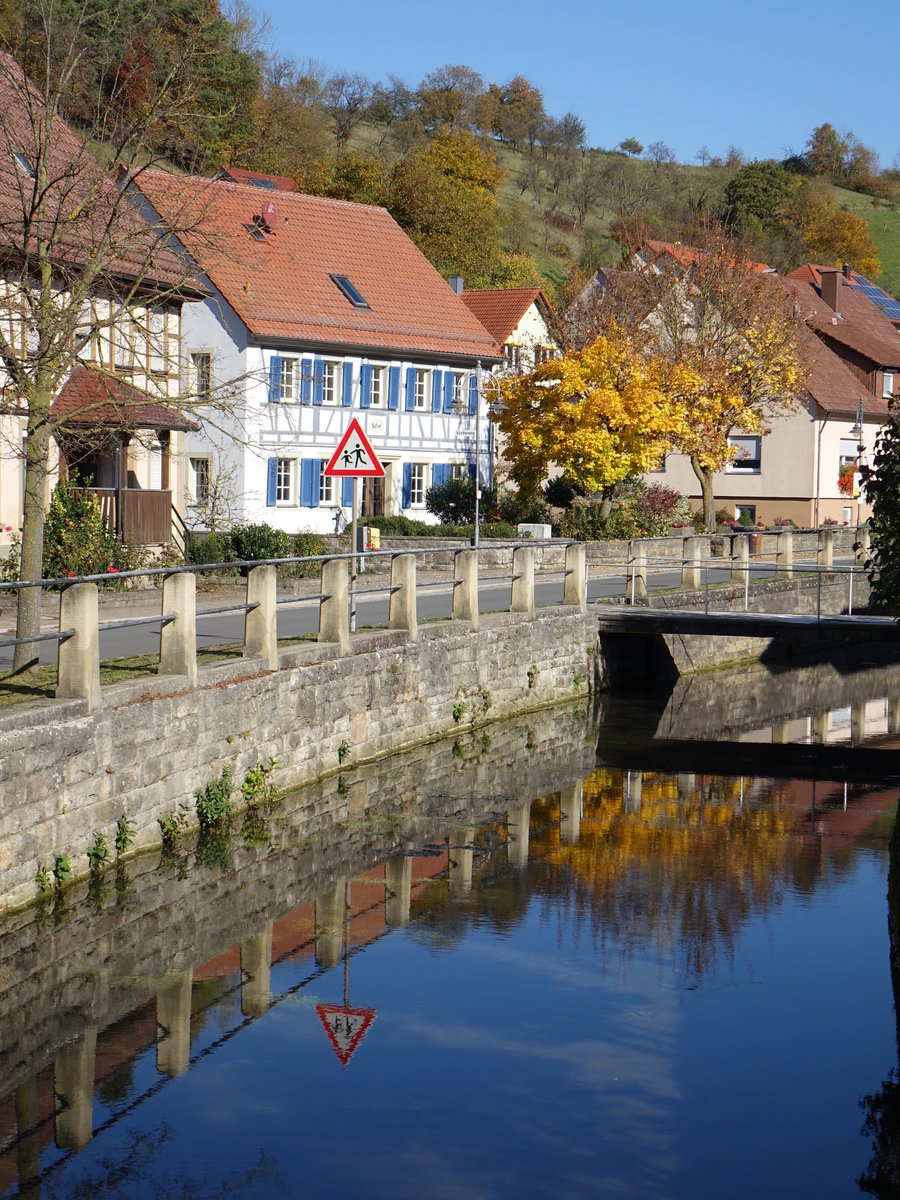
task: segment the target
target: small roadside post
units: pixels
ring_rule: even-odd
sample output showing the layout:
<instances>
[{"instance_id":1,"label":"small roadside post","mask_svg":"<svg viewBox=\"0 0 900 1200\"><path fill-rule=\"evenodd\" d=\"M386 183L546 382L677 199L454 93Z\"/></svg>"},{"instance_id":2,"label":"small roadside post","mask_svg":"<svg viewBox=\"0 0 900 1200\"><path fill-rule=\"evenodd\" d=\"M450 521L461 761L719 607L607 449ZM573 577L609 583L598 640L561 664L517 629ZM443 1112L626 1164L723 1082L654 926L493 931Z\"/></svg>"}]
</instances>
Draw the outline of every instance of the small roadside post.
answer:
<instances>
[{"instance_id":1,"label":"small roadside post","mask_svg":"<svg viewBox=\"0 0 900 1200\"><path fill-rule=\"evenodd\" d=\"M385 472L358 420L354 418L342 436L335 451L324 470L325 476L353 479L351 544L352 550L350 588L350 632L356 631L356 588L358 571L357 536L360 491L358 481L362 477L382 478Z\"/></svg>"}]
</instances>

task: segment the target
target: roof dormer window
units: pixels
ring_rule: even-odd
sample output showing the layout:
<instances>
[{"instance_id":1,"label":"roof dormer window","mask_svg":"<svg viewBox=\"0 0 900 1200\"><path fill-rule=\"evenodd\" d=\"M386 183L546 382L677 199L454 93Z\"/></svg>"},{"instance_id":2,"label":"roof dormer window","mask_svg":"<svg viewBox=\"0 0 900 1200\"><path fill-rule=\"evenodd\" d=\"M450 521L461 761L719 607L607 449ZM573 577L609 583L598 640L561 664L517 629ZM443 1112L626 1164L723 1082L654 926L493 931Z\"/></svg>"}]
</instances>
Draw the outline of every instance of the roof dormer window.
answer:
<instances>
[{"instance_id":1,"label":"roof dormer window","mask_svg":"<svg viewBox=\"0 0 900 1200\"><path fill-rule=\"evenodd\" d=\"M26 155L20 152L15 152L14 157L15 161L20 170L29 178L35 180L35 170L32 164Z\"/></svg>"},{"instance_id":2,"label":"roof dormer window","mask_svg":"<svg viewBox=\"0 0 900 1200\"><path fill-rule=\"evenodd\" d=\"M364 297L347 276L335 274L329 276L355 308L370 308L370 306Z\"/></svg>"}]
</instances>

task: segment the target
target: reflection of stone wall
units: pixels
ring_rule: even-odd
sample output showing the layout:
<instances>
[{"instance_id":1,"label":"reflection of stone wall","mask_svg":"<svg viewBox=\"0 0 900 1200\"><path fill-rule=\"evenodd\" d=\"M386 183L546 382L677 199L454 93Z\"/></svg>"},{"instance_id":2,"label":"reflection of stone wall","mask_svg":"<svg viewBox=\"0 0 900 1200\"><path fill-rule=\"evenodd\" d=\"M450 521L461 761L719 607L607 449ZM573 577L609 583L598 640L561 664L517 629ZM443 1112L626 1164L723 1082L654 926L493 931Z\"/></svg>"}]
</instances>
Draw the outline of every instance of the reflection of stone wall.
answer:
<instances>
[{"instance_id":1,"label":"reflection of stone wall","mask_svg":"<svg viewBox=\"0 0 900 1200\"><path fill-rule=\"evenodd\" d=\"M863 704L869 700L900 695L900 662L880 665L862 661L862 651L854 647L833 662L794 667L790 672L772 672L759 663L729 671L727 689L721 677L708 673L682 677L676 683L655 735L666 738L716 739L842 708Z\"/></svg>"},{"instance_id":2,"label":"reflection of stone wall","mask_svg":"<svg viewBox=\"0 0 900 1200\"><path fill-rule=\"evenodd\" d=\"M148 854L128 863L130 886L126 908L117 909L113 873L105 877L111 892L100 914L86 901L84 884L65 893L72 915L58 928L52 915L40 926L33 909L9 916L0 930L0 1078L4 1095L53 1061L58 1047L80 1036L86 1027L103 1028L157 995L177 974L197 967L262 930L268 922L333 891L337 881L362 874L391 856L497 817L504 821L508 809L578 782L593 769L597 730L589 714L576 714L569 705L440 741L345 774L341 786L334 777L285 796L269 826L272 845L248 849L236 832L233 868L225 872L194 866L184 879L157 869L160 857Z\"/></svg>"},{"instance_id":3,"label":"reflection of stone wall","mask_svg":"<svg viewBox=\"0 0 900 1200\"><path fill-rule=\"evenodd\" d=\"M104 710L86 716L81 702L62 702L0 717L0 904L30 900L39 863L52 864L54 853L69 851L76 874L87 870L85 854L97 828L110 833L123 810L136 825L143 843L159 842L156 818L187 803L193 815L194 793L230 764L239 783L256 762L275 756L283 765L275 781L282 786L297 785L339 768L339 752L348 764L386 754L467 727L474 713L478 721L511 715L585 693L593 683L595 620L574 608L540 609L534 620L508 613L484 615L474 634L466 621L422 624L415 643L395 631L356 635L350 656L339 658L335 646L308 644L281 652L279 671L266 673L255 660L203 669L197 690L185 690L177 677L147 679L133 685L104 688Z\"/></svg>"}]
</instances>

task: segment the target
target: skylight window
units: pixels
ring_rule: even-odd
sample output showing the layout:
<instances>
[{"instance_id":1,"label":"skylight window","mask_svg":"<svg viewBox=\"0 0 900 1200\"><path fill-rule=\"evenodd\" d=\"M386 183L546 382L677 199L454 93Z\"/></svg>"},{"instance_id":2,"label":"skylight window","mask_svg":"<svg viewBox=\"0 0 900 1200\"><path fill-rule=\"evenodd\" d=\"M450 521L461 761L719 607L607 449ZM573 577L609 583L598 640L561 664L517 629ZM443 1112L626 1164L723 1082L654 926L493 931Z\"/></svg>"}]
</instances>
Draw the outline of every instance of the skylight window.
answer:
<instances>
[{"instance_id":1,"label":"skylight window","mask_svg":"<svg viewBox=\"0 0 900 1200\"><path fill-rule=\"evenodd\" d=\"M354 307L361 308L370 308L369 304L359 291L347 276L341 275L331 274L331 278L348 299Z\"/></svg>"},{"instance_id":2,"label":"skylight window","mask_svg":"<svg viewBox=\"0 0 900 1200\"><path fill-rule=\"evenodd\" d=\"M19 168L31 179L35 179L35 171L33 166L27 157L24 153L17 152L14 156L16 162Z\"/></svg>"}]
</instances>

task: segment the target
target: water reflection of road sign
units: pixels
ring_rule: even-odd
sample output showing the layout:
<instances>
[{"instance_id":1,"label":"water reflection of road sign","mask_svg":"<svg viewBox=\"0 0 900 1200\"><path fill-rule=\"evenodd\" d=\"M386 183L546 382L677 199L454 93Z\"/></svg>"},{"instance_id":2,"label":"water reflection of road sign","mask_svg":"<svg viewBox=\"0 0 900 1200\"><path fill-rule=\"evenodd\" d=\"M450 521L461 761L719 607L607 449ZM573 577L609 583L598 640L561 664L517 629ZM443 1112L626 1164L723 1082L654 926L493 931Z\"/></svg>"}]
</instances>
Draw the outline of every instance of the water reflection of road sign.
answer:
<instances>
[{"instance_id":1,"label":"water reflection of road sign","mask_svg":"<svg viewBox=\"0 0 900 1200\"><path fill-rule=\"evenodd\" d=\"M384 477L384 469L357 420L353 419L324 470L325 476L351 477L355 476Z\"/></svg>"},{"instance_id":2,"label":"water reflection of road sign","mask_svg":"<svg viewBox=\"0 0 900 1200\"><path fill-rule=\"evenodd\" d=\"M375 1018L376 1010L372 1008L354 1008L344 1005L317 1004L315 1008L334 1050L342 1065L346 1066L370 1026Z\"/></svg>"}]
</instances>

